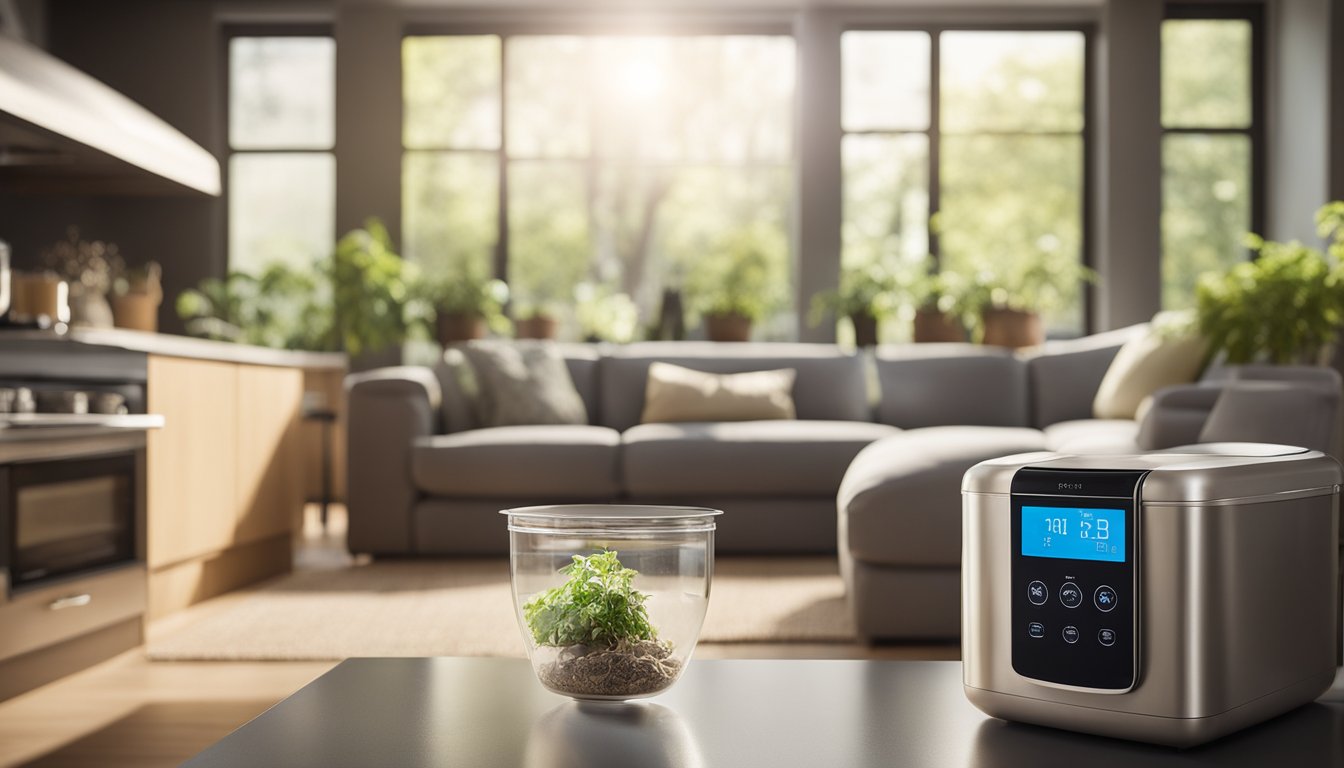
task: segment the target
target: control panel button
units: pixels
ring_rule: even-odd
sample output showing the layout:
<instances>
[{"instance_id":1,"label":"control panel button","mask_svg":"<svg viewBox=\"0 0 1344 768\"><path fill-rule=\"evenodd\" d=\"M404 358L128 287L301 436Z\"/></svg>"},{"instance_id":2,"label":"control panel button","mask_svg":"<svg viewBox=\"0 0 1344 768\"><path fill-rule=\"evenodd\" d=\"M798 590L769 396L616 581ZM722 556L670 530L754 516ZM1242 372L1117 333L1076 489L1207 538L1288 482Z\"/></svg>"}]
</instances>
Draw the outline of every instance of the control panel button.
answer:
<instances>
[{"instance_id":1,"label":"control panel button","mask_svg":"<svg viewBox=\"0 0 1344 768\"><path fill-rule=\"evenodd\" d=\"M1062 633L1063 639L1070 644L1074 644L1078 642L1079 638L1079 630L1074 626L1070 625L1063 628Z\"/></svg>"},{"instance_id":2,"label":"control panel button","mask_svg":"<svg viewBox=\"0 0 1344 768\"><path fill-rule=\"evenodd\" d=\"M1076 583L1068 582L1061 587L1059 593L1060 602L1066 607L1071 608L1076 608L1081 604L1083 597L1081 590Z\"/></svg>"},{"instance_id":3,"label":"control panel button","mask_svg":"<svg viewBox=\"0 0 1344 768\"><path fill-rule=\"evenodd\" d=\"M1028 585L1028 599L1034 605L1042 605L1048 600L1048 590L1045 584L1041 581L1035 580Z\"/></svg>"},{"instance_id":4,"label":"control panel button","mask_svg":"<svg viewBox=\"0 0 1344 768\"><path fill-rule=\"evenodd\" d=\"M1096 608L1104 612L1109 612L1114 609L1118 601L1118 597L1114 589L1106 585L1102 585L1095 590L1094 595L1094 603Z\"/></svg>"},{"instance_id":5,"label":"control panel button","mask_svg":"<svg viewBox=\"0 0 1344 768\"><path fill-rule=\"evenodd\" d=\"M1104 628L1098 631L1098 642L1102 645L1108 647L1113 646L1116 641L1116 634L1114 630L1108 628Z\"/></svg>"},{"instance_id":6,"label":"control panel button","mask_svg":"<svg viewBox=\"0 0 1344 768\"><path fill-rule=\"evenodd\" d=\"M1031 622L1028 627L1028 633L1031 638L1043 638L1045 633L1045 628L1043 624L1039 622Z\"/></svg>"}]
</instances>

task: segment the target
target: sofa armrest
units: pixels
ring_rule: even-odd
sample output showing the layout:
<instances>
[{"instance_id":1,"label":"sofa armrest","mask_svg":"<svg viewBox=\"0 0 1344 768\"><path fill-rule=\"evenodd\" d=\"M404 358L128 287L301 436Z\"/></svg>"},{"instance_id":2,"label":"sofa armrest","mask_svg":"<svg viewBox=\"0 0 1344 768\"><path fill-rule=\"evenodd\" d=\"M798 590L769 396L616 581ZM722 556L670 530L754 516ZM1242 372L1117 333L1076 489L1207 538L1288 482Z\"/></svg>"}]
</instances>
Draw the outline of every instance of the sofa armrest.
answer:
<instances>
[{"instance_id":1,"label":"sofa armrest","mask_svg":"<svg viewBox=\"0 0 1344 768\"><path fill-rule=\"evenodd\" d=\"M1190 384L1164 388L1154 393L1147 405L1141 408L1140 424L1136 440L1142 450L1159 450L1199 442L1201 432L1222 391L1222 387L1203 384Z\"/></svg>"},{"instance_id":2,"label":"sofa armrest","mask_svg":"<svg viewBox=\"0 0 1344 768\"><path fill-rule=\"evenodd\" d=\"M348 466L347 470L348 548L353 553L404 554L412 551L412 507L418 496L412 479L411 462L413 444L417 438L436 433L439 419L440 390L438 380L430 370L415 366L378 369L348 376L345 383L348 401L347 446Z\"/></svg>"}]
</instances>

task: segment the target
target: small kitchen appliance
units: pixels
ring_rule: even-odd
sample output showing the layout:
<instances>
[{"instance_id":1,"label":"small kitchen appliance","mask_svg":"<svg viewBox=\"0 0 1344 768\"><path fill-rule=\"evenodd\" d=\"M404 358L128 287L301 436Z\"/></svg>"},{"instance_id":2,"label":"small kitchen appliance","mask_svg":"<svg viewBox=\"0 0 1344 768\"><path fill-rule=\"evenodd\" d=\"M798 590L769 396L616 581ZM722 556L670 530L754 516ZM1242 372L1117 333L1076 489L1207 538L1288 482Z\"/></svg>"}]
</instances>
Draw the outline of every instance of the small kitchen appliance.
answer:
<instances>
[{"instance_id":1,"label":"small kitchen appliance","mask_svg":"<svg viewBox=\"0 0 1344 768\"><path fill-rule=\"evenodd\" d=\"M1185 748L1267 719L1312 700L1329 688L1336 674L1340 640L1339 463L1318 451L1259 444L1212 444L1134 456L1070 456L1038 452L988 461L973 467L963 478L963 635L964 691L973 704L994 717Z\"/></svg>"}]
</instances>

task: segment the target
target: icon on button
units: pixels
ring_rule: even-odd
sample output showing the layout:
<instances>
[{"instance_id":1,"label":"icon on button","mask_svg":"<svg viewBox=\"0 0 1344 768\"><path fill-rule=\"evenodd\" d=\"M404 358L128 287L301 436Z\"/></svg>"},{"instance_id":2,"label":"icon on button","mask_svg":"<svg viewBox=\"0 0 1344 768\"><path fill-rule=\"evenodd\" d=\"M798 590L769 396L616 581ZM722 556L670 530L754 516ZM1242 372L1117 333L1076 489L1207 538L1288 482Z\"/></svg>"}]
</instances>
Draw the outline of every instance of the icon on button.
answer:
<instances>
[{"instance_id":1,"label":"icon on button","mask_svg":"<svg viewBox=\"0 0 1344 768\"><path fill-rule=\"evenodd\" d=\"M1033 638L1042 638L1046 632L1043 624L1039 622L1031 622L1029 625L1029 635Z\"/></svg>"},{"instance_id":2,"label":"icon on button","mask_svg":"<svg viewBox=\"0 0 1344 768\"><path fill-rule=\"evenodd\" d=\"M1059 595L1060 602L1066 607L1071 608L1077 608L1082 602L1082 595L1081 590L1076 583L1066 583L1060 588Z\"/></svg>"},{"instance_id":3,"label":"icon on button","mask_svg":"<svg viewBox=\"0 0 1344 768\"><path fill-rule=\"evenodd\" d=\"M1070 644L1074 644L1078 642L1079 636L1079 630L1074 626L1065 626L1062 632L1063 639Z\"/></svg>"},{"instance_id":4,"label":"icon on button","mask_svg":"<svg viewBox=\"0 0 1344 768\"><path fill-rule=\"evenodd\" d=\"M1113 646L1116 641L1116 634L1114 630L1104 628L1098 631L1098 642L1102 645L1108 647Z\"/></svg>"},{"instance_id":5,"label":"icon on button","mask_svg":"<svg viewBox=\"0 0 1344 768\"><path fill-rule=\"evenodd\" d=\"M1104 612L1109 612L1114 609L1118 601L1117 593L1110 586L1102 585L1095 590L1094 597L1094 603L1097 608Z\"/></svg>"},{"instance_id":6,"label":"icon on button","mask_svg":"<svg viewBox=\"0 0 1344 768\"><path fill-rule=\"evenodd\" d=\"M1046 602L1048 595L1048 591L1046 585L1042 582L1037 580L1031 582L1028 586L1028 593L1029 601L1034 605L1042 605Z\"/></svg>"}]
</instances>

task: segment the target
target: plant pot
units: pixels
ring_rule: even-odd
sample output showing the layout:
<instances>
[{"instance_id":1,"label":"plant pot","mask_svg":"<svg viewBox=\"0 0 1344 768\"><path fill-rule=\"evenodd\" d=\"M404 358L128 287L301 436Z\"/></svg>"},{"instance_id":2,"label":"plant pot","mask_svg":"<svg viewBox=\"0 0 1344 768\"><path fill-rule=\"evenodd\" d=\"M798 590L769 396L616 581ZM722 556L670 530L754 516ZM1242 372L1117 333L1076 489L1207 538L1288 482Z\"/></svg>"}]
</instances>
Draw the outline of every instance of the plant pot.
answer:
<instances>
[{"instance_id":1,"label":"plant pot","mask_svg":"<svg viewBox=\"0 0 1344 768\"><path fill-rule=\"evenodd\" d=\"M481 314L456 312L445 313L439 312L436 317L436 330L439 343L444 346L454 343L484 338L487 330L485 319Z\"/></svg>"},{"instance_id":2,"label":"plant pot","mask_svg":"<svg viewBox=\"0 0 1344 768\"><path fill-rule=\"evenodd\" d=\"M960 320L954 315L934 309L920 309L916 311L913 323L913 339L915 343L946 343L967 342L967 331Z\"/></svg>"},{"instance_id":3,"label":"plant pot","mask_svg":"<svg viewBox=\"0 0 1344 768\"><path fill-rule=\"evenodd\" d=\"M112 312L116 327L147 332L156 332L158 325L158 309L161 299L157 294L133 292L113 297Z\"/></svg>"},{"instance_id":4,"label":"plant pot","mask_svg":"<svg viewBox=\"0 0 1344 768\"><path fill-rule=\"evenodd\" d=\"M705 323L707 336L711 341L722 342L742 342L749 341L751 336L752 322L750 318L737 313L730 313L726 314L705 314Z\"/></svg>"},{"instance_id":5,"label":"plant pot","mask_svg":"<svg viewBox=\"0 0 1344 768\"><path fill-rule=\"evenodd\" d=\"M516 320L514 324L516 338L523 339L555 339L558 334L558 319L548 315L535 315L530 317Z\"/></svg>"},{"instance_id":6,"label":"plant pot","mask_svg":"<svg viewBox=\"0 0 1344 768\"><path fill-rule=\"evenodd\" d=\"M983 344L1015 348L1036 346L1043 343L1045 339L1042 321L1039 313L1002 308L987 308L982 311L984 330Z\"/></svg>"},{"instance_id":7,"label":"plant pot","mask_svg":"<svg viewBox=\"0 0 1344 768\"><path fill-rule=\"evenodd\" d=\"M856 345L861 348L876 346L878 342L878 320L875 316L865 313L849 314L850 320L854 328Z\"/></svg>"}]
</instances>

